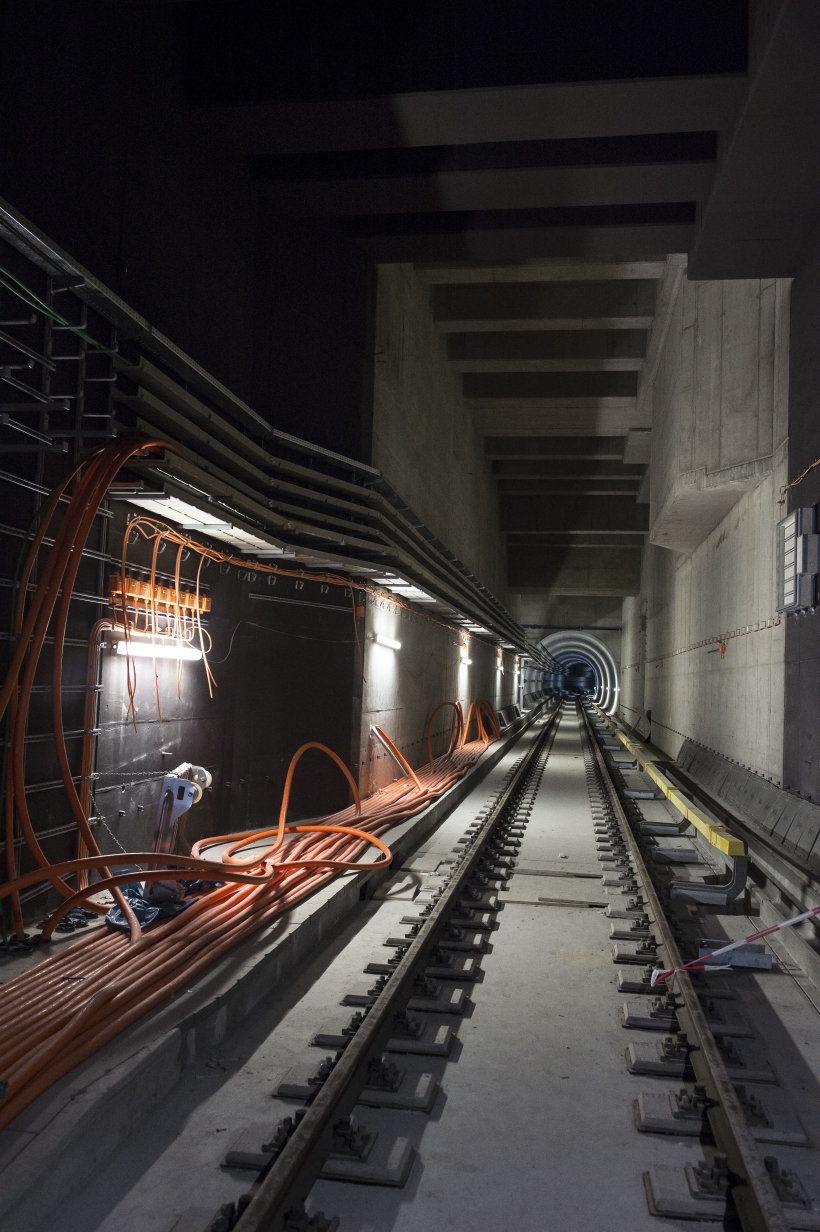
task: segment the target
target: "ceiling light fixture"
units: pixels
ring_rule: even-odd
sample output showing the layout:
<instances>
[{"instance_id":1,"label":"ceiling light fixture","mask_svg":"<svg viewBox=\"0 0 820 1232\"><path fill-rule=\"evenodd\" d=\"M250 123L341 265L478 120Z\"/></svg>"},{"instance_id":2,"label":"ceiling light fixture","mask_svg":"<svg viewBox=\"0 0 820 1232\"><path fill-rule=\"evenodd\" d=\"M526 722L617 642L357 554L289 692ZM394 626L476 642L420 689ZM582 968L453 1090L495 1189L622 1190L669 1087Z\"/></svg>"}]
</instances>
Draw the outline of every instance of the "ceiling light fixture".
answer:
<instances>
[{"instance_id":1,"label":"ceiling light fixture","mask_svg":"<svg viewBox=\"0 0 820 1232\"><path fill-rule=\"evenodd\" d=\"M228 510L221 511L219 515L203 510L174 494L163 494L161 511L157 507L157 497L141 491L138 495L124 497L127 502L156 514L161 512L162 520L181 526L183 530L205 534L232 547L251 551L259 549L263 551L277 548L277 544L225 519Z\"/></svg>"}]
</instances>

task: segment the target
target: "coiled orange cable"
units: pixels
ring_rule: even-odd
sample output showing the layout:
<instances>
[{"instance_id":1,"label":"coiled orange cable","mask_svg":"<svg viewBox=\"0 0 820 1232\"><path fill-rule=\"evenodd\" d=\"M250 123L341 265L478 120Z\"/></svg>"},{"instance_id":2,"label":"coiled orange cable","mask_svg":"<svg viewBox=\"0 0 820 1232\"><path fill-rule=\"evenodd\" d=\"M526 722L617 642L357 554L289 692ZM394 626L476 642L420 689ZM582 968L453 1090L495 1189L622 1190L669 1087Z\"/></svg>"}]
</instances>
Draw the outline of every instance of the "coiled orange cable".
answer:
<instances>
[{"instance_id":1,"label":"coiled orange cable","mask_svg":"<svg viewBox=\"0 0 820 1232\"><path fill-rule=\"evenodd\" d=\"M0 1104L0 1129L6 1126L40 1093L149 1010L169 998L233 947L303 900L342 871L373 871L390 863L390 851L377 837L398 821L414 814L455 783L487 746L481 739L419 771L414 779L401 779L319 825L282 825L271 830L238 836L219 836L196 843L191 857L138 853L122 858L165 866L137 876L151 881L195 874L231 883L197 900L176 918L154 924L133 945L121 934L94 932L0 989L0 1051L8 1093ZM54 866L54 874L66 875L72 866L102 868L104 860L115 863L114 857L91 857ZM46 874L42 869L0 887L0 896L20 890ZM203 852L227 840L230 846L219 861L207 860ZM382 853L377 861L362 864L360 856L369 843ZM60 1033L61 1044L58 1050L41 1051L48 1040ZM273 836L274 844L258 853L247 849ZM99 883L77 893L76 902L103 886ZM95 995L112 987L117 991L100 1001ZM120 884L135 878L134 872L117 875ZM235 855L244 849L248 858L239 862Z\"/></svg>"}]
</instances>

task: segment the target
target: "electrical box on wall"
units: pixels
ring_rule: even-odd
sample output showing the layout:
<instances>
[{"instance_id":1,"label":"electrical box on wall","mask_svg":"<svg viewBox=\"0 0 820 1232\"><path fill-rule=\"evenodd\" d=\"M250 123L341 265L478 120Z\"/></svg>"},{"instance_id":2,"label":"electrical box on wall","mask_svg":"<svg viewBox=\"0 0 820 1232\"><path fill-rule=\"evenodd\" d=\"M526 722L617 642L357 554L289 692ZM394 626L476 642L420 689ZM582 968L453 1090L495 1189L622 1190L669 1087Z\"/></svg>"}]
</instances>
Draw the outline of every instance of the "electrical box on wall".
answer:
<instances>
[{"instance_id":1,"label":"electrical box on wall","mask_svg":"<svg viewBox=\"0 0 820 1232\"><path fill-rule=\"evenodd\" d=\"M777 570L778 582L777 611L784 612L803 611L816 606L818 578L820 571L820 534L816 533L817 506L796 508L777 525Z\"/></svg>"}]
</instances>

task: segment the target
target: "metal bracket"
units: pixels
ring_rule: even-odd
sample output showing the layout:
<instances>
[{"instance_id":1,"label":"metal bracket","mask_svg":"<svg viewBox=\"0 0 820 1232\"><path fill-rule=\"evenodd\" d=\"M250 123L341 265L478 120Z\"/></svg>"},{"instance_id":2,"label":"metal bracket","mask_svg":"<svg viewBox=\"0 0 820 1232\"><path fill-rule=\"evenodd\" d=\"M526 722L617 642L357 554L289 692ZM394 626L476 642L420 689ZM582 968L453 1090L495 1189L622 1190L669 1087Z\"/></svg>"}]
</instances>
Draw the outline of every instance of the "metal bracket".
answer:
<instances>
[{"instance_id":1,"label":"metal bracket","mask_svg":"<svg viewBox=\"0 0 820 1232\"><path fill-rule=\"evenodd\" d=\"M670 897L713 906L723 906L737 899L745 891L748 874L748 858L744 856L732 856L730 871L726 882L674 882L670 890Z\"/></svg>"}]
</instances>

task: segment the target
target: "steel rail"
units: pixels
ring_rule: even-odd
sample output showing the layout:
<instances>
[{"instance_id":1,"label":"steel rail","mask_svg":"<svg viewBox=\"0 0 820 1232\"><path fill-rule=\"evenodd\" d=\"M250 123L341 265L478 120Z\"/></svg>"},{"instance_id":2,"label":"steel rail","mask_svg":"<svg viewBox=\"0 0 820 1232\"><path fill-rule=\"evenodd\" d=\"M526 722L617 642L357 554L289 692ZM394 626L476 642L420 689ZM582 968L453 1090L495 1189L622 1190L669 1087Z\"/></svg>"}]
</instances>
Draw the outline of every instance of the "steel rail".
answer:
<instances>
[{"instance_id":1,"label":"steel rail","mask_svg":"<svg viewBox=\"0 0 820 1232\"><path fill-rule=\"evenodd\" d=\"M423 973L439 931L478 864L486 843L526 784L555 731L559 705L531 745L512 779L494 805L452 878L351 1041L342 1054L279 1155L251 1189L251 1200L234 1226L235 1232L284 1232L291 1212L306 1199L331 1149L334 1123L351 1113L365 1084L369 1060L380 1054L390 1036L395 1012L405 1009L414 979Z\"/></svg>"},{"instance_id":2,"label":"steel rail","mask_svg":"<svg viewBox=\"0 0 820 1232\"><path fill-rule=\"evenodd\" d=\"M689 974L681 969L682 959L661 903L628 820L605 759L592 730L589 716L583 706L579 706L585 738L600 774L636 873L653 930L657 930L659 944L666 950L668 968L677 968L672 983L682 1002L675 1011L680 1028L685 1033L690 1047L689 1060L697 1082L705 1086L708 1102L707 1117L718 1150L726 1156L729 1169L730 1193L744 1232L788 1232L788 1224L757 1144L749 1127Z\"/></svg>"}]
</instances>

